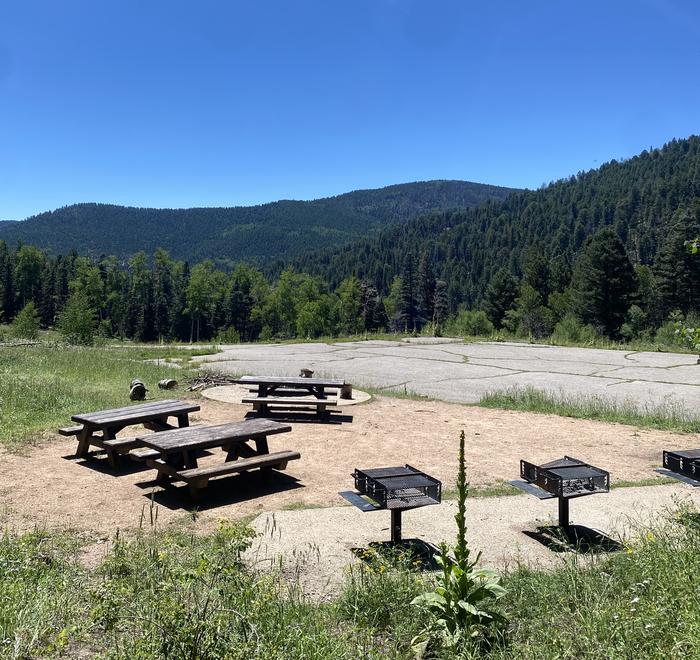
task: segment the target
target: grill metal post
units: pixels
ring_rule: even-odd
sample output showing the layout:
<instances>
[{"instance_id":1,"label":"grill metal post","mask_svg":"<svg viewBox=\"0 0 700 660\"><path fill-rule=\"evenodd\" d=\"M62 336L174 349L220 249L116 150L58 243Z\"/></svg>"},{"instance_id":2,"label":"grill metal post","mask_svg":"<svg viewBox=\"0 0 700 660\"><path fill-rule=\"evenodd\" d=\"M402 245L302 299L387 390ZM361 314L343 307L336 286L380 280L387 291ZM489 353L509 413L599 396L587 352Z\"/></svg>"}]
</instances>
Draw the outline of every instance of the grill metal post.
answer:
<instances>
[{"instance_id":1,"label":"grill metal post","mask_svg":"<svg viewBox=\"0 0 700 660\"><path fill-rule=\"evenodd\" d=\"M564 497L559 497L558 500L559 524L560 527L570 527L569 506L569 500Z\"/></svg>"},{"instance_id":2,"label":"grill metal post","mask_svg":"<svg viewBox=\"0 0 700 660\"><path fill-rule=\"evenodd\" d=\"M391 543L400 543L402 534L402 510L398 509L391 509Z\"/></svg>"}]
</instances>

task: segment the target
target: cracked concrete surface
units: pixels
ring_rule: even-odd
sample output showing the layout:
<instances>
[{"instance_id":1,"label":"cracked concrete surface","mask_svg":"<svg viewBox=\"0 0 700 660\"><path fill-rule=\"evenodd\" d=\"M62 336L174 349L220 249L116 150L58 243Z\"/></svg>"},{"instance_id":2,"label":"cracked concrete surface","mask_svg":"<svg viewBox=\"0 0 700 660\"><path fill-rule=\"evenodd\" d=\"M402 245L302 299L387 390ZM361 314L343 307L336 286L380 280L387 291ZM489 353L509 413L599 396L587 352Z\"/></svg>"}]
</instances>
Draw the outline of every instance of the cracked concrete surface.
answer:
<instances>
[{"instance_id":1,"label":"cracked concrete surface","mask_svg":"<svg viewBox=\"0 0 700 660\"><path fill-rule=\"evenodd\" d=\"M297 375L301 367L311 368L320 376L344 378L357 386L406 392L458 403L477 403L485 393L519 387L534 387L557 396L592 395L620 403L629 402L645 409L672 404L694 414L700 397L700 368L694 355L546 346L520 343L481 343L465 344L461 340L417 338L411 340L289 344L225 345L221 353L198 358L207 368L231 374Z\"/></svg>"}]
</instances>

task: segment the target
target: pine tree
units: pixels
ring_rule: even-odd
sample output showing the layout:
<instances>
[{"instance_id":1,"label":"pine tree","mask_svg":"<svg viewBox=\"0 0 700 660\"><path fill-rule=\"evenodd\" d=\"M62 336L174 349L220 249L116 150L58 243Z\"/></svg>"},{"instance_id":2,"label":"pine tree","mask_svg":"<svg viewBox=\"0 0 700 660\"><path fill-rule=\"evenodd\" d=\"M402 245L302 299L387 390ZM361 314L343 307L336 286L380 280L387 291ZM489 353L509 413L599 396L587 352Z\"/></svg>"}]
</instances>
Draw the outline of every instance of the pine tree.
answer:
<instances>
[{"instance_id":1,"label":"pine tree","mask_svg":"<svg viewBox=\"0 0 700 660\"><path fill-rule=\"evenodd\" d=\"M677 212L674 216L665 239L662 243L657 256L654 272L658 291L662 317L666 319L671 311L678 309L685 313L700 310L700 261L686 249L685 243L700 234L700 227L690 211L684 209Z\"/></svg>"},{"instance_id":2,"label":"pine tree","mask_svg":"<svg viewBox=\"0 0 700 660\"><path fill-rule=\"evenodd\" d=\"M448 304L447 283L443 280L437 280L436 283L434 298L434 307L432 321L436 330L436 334L439 334L447 318L448 312Z\"/></svg>"},{"instance_id":3,"label":"pine tree","mask_svg":"<svg viewBox=\"0 0 700 660\"><path fill-rule=\"evenodd\" d=\"M591 324L599 331L616 340L620 335L620 330L637 288L637 283L633 268L620 238L612 228L607 227L600 230L587 240L575 263L571 286L572 312L585 324Z\"/></svg>"},{"instance_id":4,"label":"pine tree","mask_svg":"<svg viewBox=\"0 0 700 660\"><path fill-rule=\"evenodd\" d=\"M525 253L523 263L523 282L529 285L541 296L541 300L546 301L550 292L550 268L548 260L545 257L541 246L531 246Z\"/></svg>"},{"instance_id":5,"label":"pine tree","mask_svg":"<svg viewBox=\"0 0 700 660\"><path fill-rule=\"evenodd\" d=\"M501 328L506 312L513 307L519 291L518 282L507 269L502 268L495 274L487 288L482 305L483 310L496 328Z\"/></svg>"},{"instance_id":6,"label":"pine tree","mask_svg":"<svg viewBox=\"0 0 700 660\"><path fill-rule=\"evenodd\" d=\"M432 320L434 307L434 301L436 282L431 261L427 251L423 251L419 263L418 272L417 291L418 313L422 323Z\"/></svg>"},{"instance_id":7,"label":"pine tree","mask_svg":"<svg viewBox=\"0 0 700 660\"><path fill-rule=\"evenodd\" d=\"M401 278L401 288L398 302L397 315L398 327L405 332L412 332L418 330L420 323L419 319L416 292L416 275L413 257L410 254L405 257Z\"/></svg>"},{"instance_id":8,"label":"pine tree","mask_svg":"<svg viewBox=\"0 0 700 660\"><path fill-rule=\"evenodd\" d=\"M13 275L12 256L4 241L0 241L0 321L9 322L12 318L15 312L14 299L14 290Z\"/></svg>"},{"instance_id":9,"label":"pine tree","mask_svg":"<svg viewBox=\"0 0 700 660\"><path fill-rule=\"evenodd\" d=\"M10 330L12 336L19 339L23 339L34 340L38 338L39 334L39 328L40 320L38 311L34 302L30 301L15 317L11 325Z\"/></svg>"}]
</instances>

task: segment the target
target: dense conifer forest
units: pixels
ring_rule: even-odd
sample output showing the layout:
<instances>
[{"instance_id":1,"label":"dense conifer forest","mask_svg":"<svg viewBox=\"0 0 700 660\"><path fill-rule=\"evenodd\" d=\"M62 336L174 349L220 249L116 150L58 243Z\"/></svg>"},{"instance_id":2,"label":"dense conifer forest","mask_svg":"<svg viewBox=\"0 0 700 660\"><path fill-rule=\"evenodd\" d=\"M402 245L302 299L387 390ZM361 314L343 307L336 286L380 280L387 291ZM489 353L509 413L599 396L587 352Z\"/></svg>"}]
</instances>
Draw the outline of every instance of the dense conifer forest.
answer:
<instances>
[{"instance_id":1,"label":"dense conifer forest","mask_svg":"<svg viewBox=\"0 0 700 660\"><path fill-rule=\"evenodd\" d=\"M311 250L346 244L391 224L399 224L429 210L472 207L490 199L504 199L513 189L461 181L428 181L390 186L380 189L355 191L334 197L309 201L282 201L251 207L171 209L134 208L107 204L77 204L35 216L21 222L0 222L0 238L12 247L19 241L37 246L55 255L68 253L73 249L86 256L114 255L125 260L141 250L151 255L158 248L165 249L175 258L196 262L211 259L225 267L242 260L267 266L272 259L287 259Z\"/></svg>"},{"instance_id":2,"label":"dense conifer forest","mask_svg":"<svg viewBox=\"0 0 700 660\"><path fill-rule=\"evenodd\" d=\"M209 260L190 263L172 258L167 251L157 248L152 256L140 251L126 262L115 257L97 258L70 253L55 257L30 244L11 248L0 240L0 320L22 327L56 326L69 338L87 342L95 335L151 340L159 339L232 341L348 334L388 330L489 334L498 329L517 336L558 338L577 343L598 337L633 340L672 335L673 322L700 312L700 261L689 253L685 242L700 235L700 137L674 141L623 162L613 162L535 191L518 192L499 202L490 201L474 209L427 214L340 249L317 251L282 265L268 261L262 269L242 262L226 269Z\"/></svg>"}]
</instances>

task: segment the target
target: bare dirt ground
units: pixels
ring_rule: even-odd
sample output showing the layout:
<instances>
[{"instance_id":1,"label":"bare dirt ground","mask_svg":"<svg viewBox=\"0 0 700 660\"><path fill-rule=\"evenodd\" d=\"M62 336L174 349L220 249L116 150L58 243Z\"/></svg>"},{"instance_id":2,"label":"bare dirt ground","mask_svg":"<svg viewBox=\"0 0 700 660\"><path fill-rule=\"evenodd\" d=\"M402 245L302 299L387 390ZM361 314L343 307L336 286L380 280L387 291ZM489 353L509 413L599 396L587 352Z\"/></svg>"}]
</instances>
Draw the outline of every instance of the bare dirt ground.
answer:
<instances>
[{"instance_id":1,"label":"bare dirt ground","mask_svg":"<svg viewBox=\"0 0 700 660\"><path fill-rule=\"evenodd\" d=\"M221 519L238 519L266 512L313 506L334 506L344 504L337 492L351 489L353 468L410 463L439 478L449 487L454 482L459 431L464 429L467 440L466 453L471 483L476 486L492 485L517 477L521 457L537 462L569 454L611 470L613 480L641 480L655 476L651 468L659 465L662 448L686 448L698 445L696 437L543 415L484 409L453 404L379 397L366 404L349 407L331 424L293 422L293 432L270 437L270 450L293 449L300 451L302 458L289 464L287 471L264 482L256 473L212 482L194 514L185 488L164 491L153 483L154 471L138 464L114 473L103 459L75 460L75 441L57 436L20 454L3 453L0 471L0 523L19 530L42 526L82 530L98 537L111 537L117 529L131 531L156 514L160 528L185 525L203 531L211 529ZM243 419L249 407L200 399L202 409L192 423L218 423ZM204 462L221 460L220 454L204 458ZM640 489L641 497L656 489ZM312 516L314 512L286 511ZM525 495L524 501L538 501ZM514 502L521 498L502 498Z\"/></svg>"}]
</instances>

